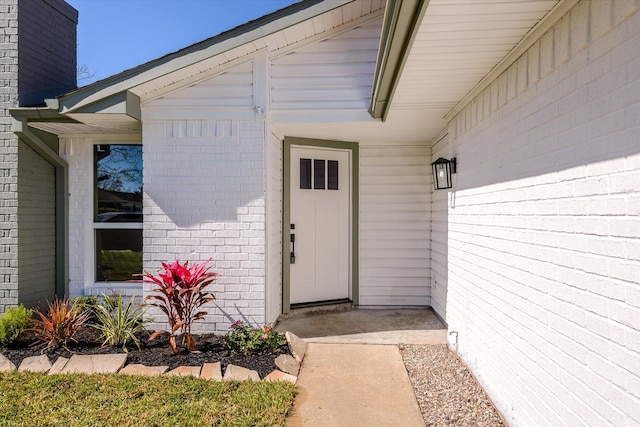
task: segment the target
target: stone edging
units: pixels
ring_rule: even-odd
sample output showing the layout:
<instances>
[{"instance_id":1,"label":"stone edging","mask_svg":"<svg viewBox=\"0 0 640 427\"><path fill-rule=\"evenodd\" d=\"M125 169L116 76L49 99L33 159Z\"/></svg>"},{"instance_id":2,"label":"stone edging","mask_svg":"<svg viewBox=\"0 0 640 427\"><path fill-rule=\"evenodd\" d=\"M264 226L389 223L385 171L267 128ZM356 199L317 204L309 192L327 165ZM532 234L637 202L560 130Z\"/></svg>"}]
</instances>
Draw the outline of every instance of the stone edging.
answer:
<instances>
[{"instance_id":1,"label":"stone edging","mask_svg":"<svg viewBox=\"0 0 640 427\"><path fill-rule=\"evenodd\" d=\"M202 366L181 366L168 372L168 366L147 366L139 364L125 365L127 357L126 352L117 354L87 355L74 355L69 359L60 356L52 366L46 355L34 356L25 358L18 368L8 359L0 353L0 372L13 371L21 371L42 372L50 375L64 373L119 373L127 375L141 375L152 376L161 375L192 376L214 381L229 380L246 380L261 381L257 371L229 364L223 377L220 362L212 363L206 363ZM288 331L285 334L291 355L281 355L276 358L275 363L278 368L265 377L262 381L288 381L295 384L307 349L307 342Z\"/></svg>"}]
</instances>

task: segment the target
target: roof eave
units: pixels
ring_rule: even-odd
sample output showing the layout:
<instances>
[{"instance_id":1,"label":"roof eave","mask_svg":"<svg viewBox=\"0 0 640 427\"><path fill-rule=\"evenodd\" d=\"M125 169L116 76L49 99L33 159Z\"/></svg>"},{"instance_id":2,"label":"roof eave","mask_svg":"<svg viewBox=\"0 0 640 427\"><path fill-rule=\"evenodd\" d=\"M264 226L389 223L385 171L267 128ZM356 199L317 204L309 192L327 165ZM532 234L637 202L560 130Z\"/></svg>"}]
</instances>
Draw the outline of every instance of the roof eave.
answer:
<instances>
[{"instance_id":1,"label":"roof eave","mask_svg":"<svg viewBox=\"0 0 640 427\"><path fill-rule=\"evenodd\" d=\"M234 48L258 39L352 2L354 0L305 0L273 13L193 45L92 84L75 90L58 97L60 113L70 113L123 92L174 71Z\"/></svg>"},{"instance_id":2,"label":"roof eave","mask_svg":"<svg viewBox=\"0 0 640 427\"><path fill-rule=\"evenodd\" d=\"M369 112L374 119L386 120L393 96L410 50L428 6L429 0L388 0L385 13L374 79Z\"/></svg>"}]
</instances>

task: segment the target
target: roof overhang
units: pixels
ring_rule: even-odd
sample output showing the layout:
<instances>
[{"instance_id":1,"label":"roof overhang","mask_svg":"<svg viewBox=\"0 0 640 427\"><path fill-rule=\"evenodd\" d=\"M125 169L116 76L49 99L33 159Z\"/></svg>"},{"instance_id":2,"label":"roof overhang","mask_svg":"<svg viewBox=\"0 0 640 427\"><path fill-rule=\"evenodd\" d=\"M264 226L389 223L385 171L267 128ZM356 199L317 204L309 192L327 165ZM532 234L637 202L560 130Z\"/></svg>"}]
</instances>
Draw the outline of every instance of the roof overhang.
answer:
<instances>
[{"instance_id":1,"label":"roof overhang","mask_svg":"<svg viewBox=\"0 0 640 427\"><path fill-rule=\"evenodd\" d=\"M49 106L47 107L25 108L16 108L9 110L13 120L13 131L20 136L24 135L31 130L40 131L60 136L119 134L138 134L142 131L140 121L125 113L95 114L86 112L75 115L61 114L56 107Z\"/></svg>"},{"instance_id":2,"label":"roof overhang","mask_svg":"<svg viewBox=\"0 0 640 427\"><path fill-rule=\"evenodd\" d=\"M421 22L430 0L388 0L386 8L374 80L369 112L373 118L385 120L393 95L411 46L415 38Z\"/></svg>"},{"instance_id":3,"label":"roof overhang","mask_svg":"<svg viewBox=\"0 0 640 427\"><path fill-rule=\"evenodd\" d=\"M63 95L58 98L60 112L64 114L83 113L94 113L90 109L107 107L113 109L116 105L108 105L110 99L114 101L129 114L132 110L130 105L121 105L122 94L128 94L134 88L156 79L164 78L168 74L254 41L325 13L349 3L354 0L305 0L206 40L113 76Z\"/></svg>"},{"instance_id":4,"label":"roof overhang","mask_svg":"<svg viewBox=\"0 0 640 427\"><path fill-rule=\"evenodd\" d=\"M47 100L47 108L16 108L10 112L18 122L24 122L24 129L31 128L59 135L141 134L141 95L150 87L171 86L190 73L200 73L203 62L210 58L225 55L234 49L241 48L269 35L284 31L298 24L332 11L355 0L305 0L173 53L94 83L62 95L55 99Z\"/></svg>"},{"instance_id":5,"label":"roof overhang","mask_svg":"<svg viewBox=\"0 0 640 427\"><path fill-rule=\"evenodd\" d=\"M370 106L371 115L388 123L394 122L410 114L421 118L411 125L415 132L432 141L445 129L449 120L520 57L550 28L576 4L577 0L496 1L489 0L388 0Z\"/></svg>"}]
</instances>

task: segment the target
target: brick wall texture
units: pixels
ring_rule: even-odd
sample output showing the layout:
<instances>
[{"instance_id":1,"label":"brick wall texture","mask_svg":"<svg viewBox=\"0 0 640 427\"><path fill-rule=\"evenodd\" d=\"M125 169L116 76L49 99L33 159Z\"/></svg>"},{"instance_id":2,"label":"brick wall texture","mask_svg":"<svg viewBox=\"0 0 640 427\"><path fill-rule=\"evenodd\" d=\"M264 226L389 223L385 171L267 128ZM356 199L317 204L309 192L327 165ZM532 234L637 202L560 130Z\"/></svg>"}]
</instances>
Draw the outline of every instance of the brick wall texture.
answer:
<instances>
[{"instance_id":1,"label":"brick wall texture","mask_svg":"<svg viewBox=\"0 0 640 427\"><path fill-rule=\"evenodd\" d=\"M18 145L18 139L12 131L12 121L8 110L20 106L41 104L45 97L52 97L75 87L76 62L75 51L77 12L62 0L37 0L30 1L0 0L0 239L0 313L19 302L19 277L18 250L19 246L18 223Z\"/></svg>"},{"instance_id":2,"label":"brick wall texture","mask_svg":"<svg viewBox=\"0 0 640 427\"><path fill-rule=\"evenodd\" d=\"M144 270L153 273L159 271L162 262L183 261L203 262L211 258L211 265L221 276L211 288L217 299L206 308L210 314L193 329L198 332L221 332L227 330L232 322L240 318L256 325L265 321L265 158L265 123L260 121L218 120L145 120L143 128L143 147L144 223L143 228ZM150 285L115 283L95 283L93 265L93 163L93 143L133 143L123 139L100 139L65 138L61 144L61 154L69 165L69 243L70 297L116 292L143 297L149 293ZM161 315L152 311L150 315L159 319ZM164 327L159 323L150 327Z\"/></svg>"},{"instance_id":3,"label":"brick wall texture","mask_svg":"<svg viewBox=\"0 0 640 427\"><path fill-rule=\"evenodd\" d=\"M78 12L62 0L29 0L18 2L17 26L18 30L18 66L20 71L18 79L18 94L20 106L40 105L45 98L53 98L76 87L77 64L76 59L76 27L78 19Z\"/></svg>"},{"instance_id":4,"label":"brick wall texture","mask_svg":"<svg viewBox=\"0 0 640 427\"><path fill-rule=\"evenodd\" d=\"M265 161L264 157L265 137L265 123L260 121L220 120L147 120L143 125L144 193L144 269L150 272L158 271L161 262L170 262L176 259L200 262L212 259L212 266L221 276L211 288L217 299L208 309L209 315L196 327L201 331L226 331L232 322L239 318L257 325L265 321ZM151 286L145 284L144 291L147 295Z\"/></svg>"},{"instance_id":5,"label":"brick wall texture","mask_svg":"<svg viewBox=\"0 0 640 427\"><path fill-rule=\"evenodd\" d=\"M17 45L18 41L17 30L17 0L0 0L0 79L2 83L0 90L0 182L2 186L0 193L0 313L4 312L9 307L18 303L18 259L17 248L18 244L17 215L18 202L17 198L18 164L18 139L12 131L9 109L17 106L18 82Z\"/></svg>"},{"instance_id":6,"label":"brick wall texture","mask_svg":"<svg viewBox=\"0 0 640 427\"><path fill-rule=\"evenodd\" d=\"M449 129L449 152L458 157L457 182L448 209L448 286L446 316L451 334L450 343L473 370L512 425L569 425L628 426L640 424L640 181L640 3L636 1L581 1L507 70L451 121Z\"/></svg>"}]
</instances>

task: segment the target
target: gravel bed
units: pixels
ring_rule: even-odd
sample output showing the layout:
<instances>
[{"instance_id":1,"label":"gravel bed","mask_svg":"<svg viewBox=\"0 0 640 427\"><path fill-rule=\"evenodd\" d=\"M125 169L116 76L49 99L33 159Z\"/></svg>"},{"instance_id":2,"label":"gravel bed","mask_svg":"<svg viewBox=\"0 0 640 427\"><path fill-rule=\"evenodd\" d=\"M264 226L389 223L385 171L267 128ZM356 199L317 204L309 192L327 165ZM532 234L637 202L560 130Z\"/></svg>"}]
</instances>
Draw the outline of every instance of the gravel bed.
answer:
<instances>
[{"instance_id":1,"label":"gravel bed","mask_svg":"<svg viewBox=\"0 0 640 427\"><path fill-rule=\"evenodd\" d=\"M407 370L414 389L417 401L421 409L426 426L504 426L501 418L496 411L490 400L472 375L454 354L444 345L400 345L400 350Z\"/></svg>"}]
</instances>

